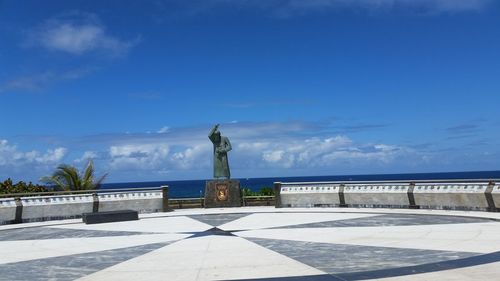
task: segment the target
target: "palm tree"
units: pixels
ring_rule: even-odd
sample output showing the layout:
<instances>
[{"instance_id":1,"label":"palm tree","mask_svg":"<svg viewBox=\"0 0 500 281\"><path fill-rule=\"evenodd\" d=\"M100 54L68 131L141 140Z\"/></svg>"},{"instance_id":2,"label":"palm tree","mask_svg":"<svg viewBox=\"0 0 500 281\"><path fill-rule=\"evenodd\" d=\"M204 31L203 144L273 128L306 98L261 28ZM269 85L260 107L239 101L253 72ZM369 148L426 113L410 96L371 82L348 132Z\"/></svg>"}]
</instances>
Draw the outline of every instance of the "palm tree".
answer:
<instances>
[{"instance_id":1,"label":"palm tree","mask_svg":"<svg viewBox=\"0 0 500 281\"><path fill-rule=\"evenodd\" d=\"M89 159L84 171L80 174L77 168L73 166L64 164L59 165L54 173L50 176L41 177L40 181L50 185L54 185L57 189L66 190L89 190L98 189L100 185L107 175L106 173L97 180L94 179L94 168L93 161Z\"/></svg>"}]
</instances>

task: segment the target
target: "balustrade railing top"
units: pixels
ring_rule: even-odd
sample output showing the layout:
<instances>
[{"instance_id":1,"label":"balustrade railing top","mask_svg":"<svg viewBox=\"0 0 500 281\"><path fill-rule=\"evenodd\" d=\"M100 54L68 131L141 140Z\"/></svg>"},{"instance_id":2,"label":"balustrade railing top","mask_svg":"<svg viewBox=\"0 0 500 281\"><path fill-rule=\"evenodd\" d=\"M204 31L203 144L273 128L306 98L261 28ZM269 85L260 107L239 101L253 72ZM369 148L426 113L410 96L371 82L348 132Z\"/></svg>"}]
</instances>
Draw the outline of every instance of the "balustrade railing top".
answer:
<instances>
[{"instance_id":1,"label":"balustrade railing top","mask_svg":"<svg viewBox=\"0 0 500 281\"><path fill-rule=\"evenodd\" d=\"M275 182L284 185L294 185L327 184L381 184L388 183L386 184L399 183L409 183L407 184L413 183L417 184L418 183L479 183L483 182L485 183L496 182L500 182L500 179L437 179L433 180L432 179L428 180L388 180L366 181L332 181L310 182Z\"/></svg>"},{"instance_id":2,"label":"balustrade railing top","mask_svg":"<svg viewBox=\"0 0 500 281\"><path fill-rule=\"evenodd\" d=\"M119 192L132 192L155 191L160 191L164 188L169 186L162 186L158 187L147 187L133 188L111 189L84 190L58 191L35 192L29 193L18 193L0 194L0 198L13 197L21 197L42 196L61 195L84 194L104 193Z\"/></svg>"}]
</instances>

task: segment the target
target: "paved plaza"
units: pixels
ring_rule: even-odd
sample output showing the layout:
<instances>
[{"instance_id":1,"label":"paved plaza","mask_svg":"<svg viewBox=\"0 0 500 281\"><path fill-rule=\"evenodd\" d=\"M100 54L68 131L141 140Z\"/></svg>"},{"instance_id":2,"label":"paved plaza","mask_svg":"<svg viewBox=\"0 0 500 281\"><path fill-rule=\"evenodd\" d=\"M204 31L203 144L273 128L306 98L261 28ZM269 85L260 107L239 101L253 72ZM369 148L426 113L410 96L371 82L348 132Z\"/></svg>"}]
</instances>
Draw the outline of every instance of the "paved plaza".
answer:
<instances>
[{"instance_id":1,"label":"paved plaza","mask_svg":"<svg viewBox=\"0 0 500 281\"><path fill-rule=\"evenodd\" d=\"M500 217L499 213L421 210L323 208L307 209L276 209L272 207L246 207L242 208L177 210L172 212L141 215L140 220L134 221L87 225L78 220L53 221L0 226L0 280L236 280L272 280L276 281L327 280L498 280L500 273Z\"/></svg>"}]
</instances>

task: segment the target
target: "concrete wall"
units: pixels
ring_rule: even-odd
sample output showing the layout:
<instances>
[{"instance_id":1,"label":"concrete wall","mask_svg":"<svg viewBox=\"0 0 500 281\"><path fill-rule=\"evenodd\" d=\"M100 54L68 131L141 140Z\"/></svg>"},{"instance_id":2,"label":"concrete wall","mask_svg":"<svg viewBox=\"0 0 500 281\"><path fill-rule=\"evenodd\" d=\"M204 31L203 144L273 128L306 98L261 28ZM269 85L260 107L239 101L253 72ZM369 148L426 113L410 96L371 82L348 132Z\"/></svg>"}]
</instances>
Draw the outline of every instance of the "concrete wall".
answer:
<instances>
[{"instance_id":1,"label":"concrete wall","mask_svg":"<svg viewBox=\"0 0 500 281\"><path fill-rule=\"evenodd\" d=\"M168 198L168 189L148 189L144 190L117 192L100 192L92 194L60 195L40 196L24 197L18 198L21 205L17 204L15 198L0 198L0 224L19 222L24 222L81 217L82 213L88 213L96 211L133 210L143 213L162 211L169 206L164 204Z\"/></svg>"},{"instance_id":2,"label":"concrete wall","mask_svg":"<svg viewBox=\"0 0 500 281\"><path fill-rule=\"evenodd\" d=\"M85 195L70 195L50 196L28 197L22 197L21 202L23 206L22 213L22 221L35 221L42 218L48 219L67 218L75 217L79 216L83 213L92 212L93 208L93 198L91 194Z\"/></svg>"},{"instance_id":3,"label":"concrete wall","mask_svg":"<svg viewBox=\"0 0 500 281\"><path fill-rule=\"evenodd\" d=\"M458 181L445 182L441 181L422 181L414 183L406 182L349 182L345 183L339 182L305 183L275 183L275 189L279 194L276 200L276 207L304 207L327 206L356 207L386 207L419 208L447 209L497 211L500 206L500 184L492 185L488 180L474 182ZM331 190L325 190L324 187L331 187Z\"/></svg>"},{"instance_id":4,"label":"concrete wall","mask_svg":"<svg viewBox=\"0 0 500 281\"><path fill-rule=\"evenodd\" d=\"M384 206L388 207L391 206L408 206L409 203L408 198L408 192L409 184L385 184L387 185L379 184L356 184L352 185L345 185L344 191L345 203L350 206Z\"/></svg>"},{"instance_id":5,"label":"concrete wall","mask_svg":"<svg viewBox=\"0 0 500 281\"><path fill-rule=\"evenodd\" d=\"M106 193L101 193L98 195L99 201L99 211L105 211L124 210L124 209L137 211L141 213L155 212L162 211L162 203L163 205L162 196L162 191L156 192L136 192L132 193L128 192Z\"/></svg>"},{"instance_id":6,"label":"concrete wall","mask_svg":"<svg viewBox=\"0 0 500 281\"><path fill-rule=\"evenodd\" d=\"M413 192L416 204L422 208L440 208L463 209L470 209L485 210L488 208L488 204L485 193L489 183L429 183L427 184L416 184L415 188Z\"/></svg>"},{"instance_id":7,"label":"concrete wall","mask_svg":"<svg viewBox=\"0 0 500 281\"><path fill-rule=\"evenodd\" d=\"M14 220L16 215L16 204L14 198L0 198L0 224L6 223Z\"/></svg>"},{"instance_id":8,"label":"concrete wall","mask_svg":"<svg viewBox=\"0 0 500 281\"><path fill-rule=\"evenodd\" d=\"M340 205L339 196L340 185L332 184L313 184L311 185L296 185L282 186L280 193L281 203L283 207L304 207L327 206L336 206Z\"/></svg>"}]
</instances>

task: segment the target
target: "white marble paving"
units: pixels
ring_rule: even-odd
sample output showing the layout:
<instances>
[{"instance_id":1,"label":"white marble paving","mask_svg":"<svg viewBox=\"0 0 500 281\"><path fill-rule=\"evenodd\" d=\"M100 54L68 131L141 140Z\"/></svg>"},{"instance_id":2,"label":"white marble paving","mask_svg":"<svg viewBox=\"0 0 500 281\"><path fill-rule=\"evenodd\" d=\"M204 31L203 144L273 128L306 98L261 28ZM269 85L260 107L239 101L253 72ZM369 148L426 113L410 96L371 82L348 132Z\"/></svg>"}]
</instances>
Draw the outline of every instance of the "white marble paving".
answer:
<instances>
[{"instance_id":1,"label":"white marble paving","mask_svg":"<svg viewBox=\"0 0 500 281\"><path fill-rule=\"evenodd\" d=\"M138 216L141 218L159 218L185 216L189 215L210 214L239 213L326 213L349 214L413 214L436 215L443 215L460 216L482 218L490 218L500 220L500 212L496 213L480 211L465 211L443 210L421 209L410 209L362 208L275 208L272 206L257 206L255 207L227 208L222 208L204 209L200 208L186 209L181 209L165 213L161 212L157 213L141 214ZM0 225L0 231L6 229L13 229L27 227L33 227L55 225L80 224L82 219L69 219L65 220L60 220L4 225Z\"/></svg>"},{"instance_id":2,"label":"white marble paving","mask_svg":"<svg viewBox=\"0 0 500 281\"><path fill-rule=\"evenodd\" d=\"M200 208L186 209L178 209L173 212L163 213L141 214L140 217L160 217L185 215L208 214L239 213L345 213L382 214L412 214L435 215L444 215L459 216L483 218L487 218L500 219L500 212L468 211L445 210L425 209L399 209L377 208L296 208L275 208L272 206L255 206L256 207L226 208L222 208L204 209Z\"/></svg>"},{"instance_id":3,"label":"white marble paving","mask_svg":"<svg viewBox=\"0 0 500 281\"><path fill-rule=\"evenodd\" d=\"M246 237L288 240L327 243L403 248L468 252L487 253L496 251L500 251L500 222L492 222L490 223L477 223L433 225L393 226L369 227L312 228L280 229L273 229L253 230L237 232L235 234L241 237Z\"/></svg>"},{"instance_id":4,"label":"white marble paving","mask_svg":"<svg viewBox=\"0 0 500 281\"><path fill-rule=\"evenodd\" d=\"M428 210L364 209L344 208L276 209L272 207L246 207L242 208L176 210L172 212L141 215L139 221L133 221L87 225L78 220L69 220L0 226L0 231L26 227L46 227L69 230L125 231L122 236L91 237L9 241L0 241L0 265L24 261L80 254L165 242L175 241L166 246L96 272L78 280L232 280L300 276L323 275L323 271L295 260L279 253L253 243L244 238L261 238L352 245L466 252L475 253L491 253L500 250L500 222L490 222L446 224L384 226L285 228L293 225L373 217L385 214L451 215L500 219L499 213ZM463 268L381 279L389 281L410 280L493 280L500 275L500 262L496 262ZM233 231L234 236L214 235L203 231L210 230L212 226L185 216L201 214L226 214L230 213L249 213L249 215L220 226L222 230ZM328 251L317 244L315 250L328 259ZM208 236L191 237L190 232ZM142 232L132 235L128 232Z\"/></svg>"},{"instance_id":5,"label":"white marble paving","mask_svg":"<svg viewBox=\"0 0 500 281\"><path fill-rule=\"evenodd\" d=\"M1 251L0 260L0 264L10 263L38 259L63 256L86 253L115 249L142 245L156 243L173 241L185 238L190 235L182 234L151 234L149 235L115 236L107 237L76 238L56 239L32 240L8 241L0 241L0 247Z\"/></svg>"},{"instance_id":6,"label":"white marble paving","mask_svg":"<svg viewBox=\"0 0 500 281\"><path fill-rule=\"evenodd\" d=\"M220 229L227 230L238 230L257 229L287 226L301 224L305 224L329 221L342 220L376 216L376 214L358 214L336 213L319 213L312 215L309 213L263 213L265 214L259 213L255 214L252 214L219 226Z\"/></svg>"},{"instance_id":7,"label":"white marble paving","mask_svg":"<svg viewBox=\"0 0 500 281\"><path fill-rule=\"evenodd\" d=\"M232 236L206 236L197 238L188 239L177 242L152 252L79 279L83 281L98 280L165 280L174 281L197 280L234 280L248 278L264 278L294 276L302 276L324 274L323 272L241 238Z\"/></svg>"}]
</instances>

